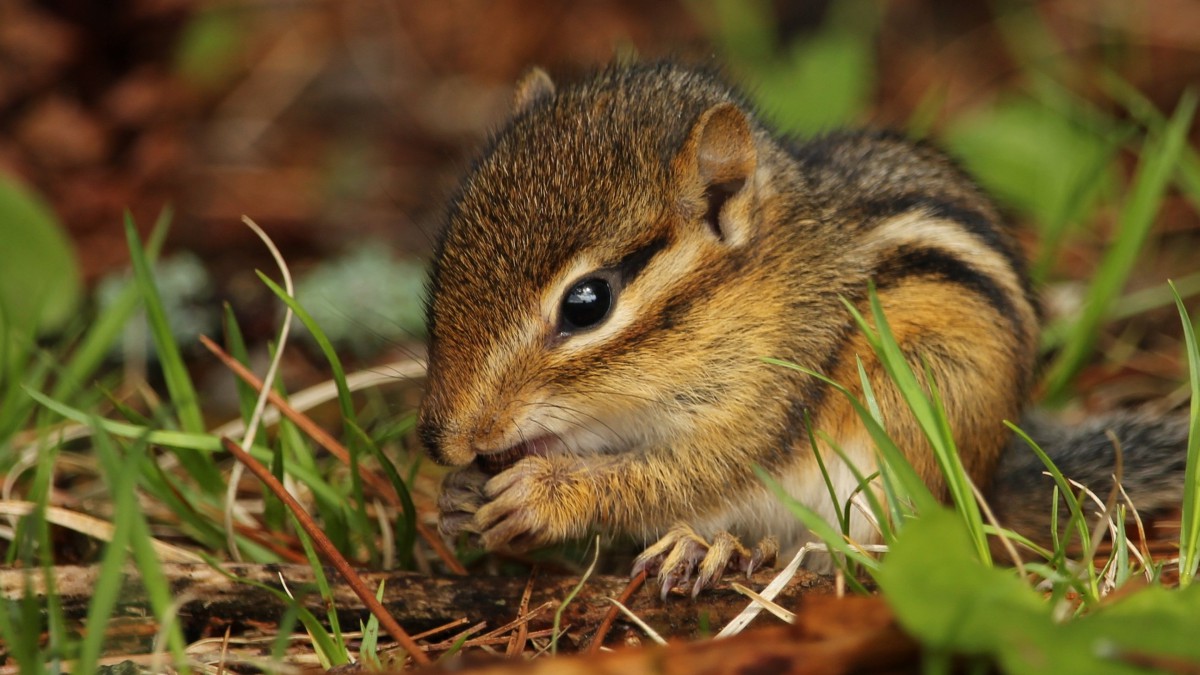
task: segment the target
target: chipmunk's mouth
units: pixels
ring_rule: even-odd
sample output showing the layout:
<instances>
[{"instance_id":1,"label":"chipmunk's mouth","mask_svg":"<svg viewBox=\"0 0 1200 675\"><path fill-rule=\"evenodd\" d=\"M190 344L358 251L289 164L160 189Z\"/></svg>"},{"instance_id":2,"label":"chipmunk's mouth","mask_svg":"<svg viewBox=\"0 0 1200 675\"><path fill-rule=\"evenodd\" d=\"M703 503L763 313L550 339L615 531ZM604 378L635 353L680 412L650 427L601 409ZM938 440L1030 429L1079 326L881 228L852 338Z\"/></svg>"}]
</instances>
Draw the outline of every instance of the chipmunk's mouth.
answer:
<instances>
[{"instance_id":1,"label":"chipmunk's mouth","mask_svg":"<svg viewBox=\"0 0 1200 675\"><path fill-rule=\"evenodd\" d=\"M505 449L477 455L475 462L484 472L494 476L509 468L522 458L529 456L546 456L562 452L565 448L563 441L556 435L544 435L527 440Z\"/></svg>"}]
</instances>

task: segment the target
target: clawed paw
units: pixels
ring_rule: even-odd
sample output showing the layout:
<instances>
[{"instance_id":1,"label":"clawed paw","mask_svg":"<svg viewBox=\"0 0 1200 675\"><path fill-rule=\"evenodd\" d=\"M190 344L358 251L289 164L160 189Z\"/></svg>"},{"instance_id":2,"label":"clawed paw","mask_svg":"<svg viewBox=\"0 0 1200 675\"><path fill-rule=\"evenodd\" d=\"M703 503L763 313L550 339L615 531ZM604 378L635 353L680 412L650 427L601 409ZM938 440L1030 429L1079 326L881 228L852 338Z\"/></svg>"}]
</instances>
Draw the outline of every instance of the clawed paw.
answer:
<instances>
[{"instance_id":1,"label":"clawed paw","mask_svg":"<svg viewBox=\"0 0 1200 675\"><path fill-rule=\"evenodd\" d=\"M687 584L695 577L690 594L695 597L704 589L713 587L726 573L735 572L749 576L756 570L775 561L778 551L778 544L774 537L763 538L752 550L748 549L732 534L722 531L707 541L686 524L678 524L656 543L644 551L635 561L633 572L635 576L645 570L649 574L656 574L661 586L661 595L665 599L669 591L677 584Z\"/></svg>"},{"instance_id":2,"label":"clawed paw","mask_svg":"<svg viewBox=\"0 0 1200 675\"><path fill-rule=\"evenodd\" d=\"M439 514L438 524L439 532L445 540L451 541L463 532L478 537L479 531L474 524L475 514L487 501L483 488L491 477L474 465L470 465L447 475L442 484L437 503Z\"/></svg>"},{"instance_id":3,"label":"clawed paw","mask_svg":"<svg viewBox=\"0 0 1200 675\"><path fill-rule=\"evenodd\" d=\"M575 465L564 458L526 457L493 477L473 464L448 474L444 481L438 500L439 528L443 536L452 539L462 533L471 534L473 542L489 550L521 551L582 535L591 523L595 509L594 493L580 476Z\"/></svg>"}]
</instances>

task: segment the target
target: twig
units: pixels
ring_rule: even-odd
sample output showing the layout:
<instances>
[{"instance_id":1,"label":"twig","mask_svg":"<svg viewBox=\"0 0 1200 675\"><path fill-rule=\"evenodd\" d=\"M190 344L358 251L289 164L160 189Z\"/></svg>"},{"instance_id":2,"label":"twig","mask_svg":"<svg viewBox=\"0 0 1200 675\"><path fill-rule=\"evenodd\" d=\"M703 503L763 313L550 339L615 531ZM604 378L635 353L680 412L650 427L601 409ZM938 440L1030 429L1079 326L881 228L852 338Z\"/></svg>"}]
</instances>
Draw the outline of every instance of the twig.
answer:
<instances>
[{"instance_id":1,"label":"twig","mask_svg":"<svg viewBox=\"0 0 1200 675\"><path fill-rule=\"evenodd\" d=\"M520 614L513 620L480 636L481 640L483 638L497 637L513 630L521 626L526 626L528 622L541 613L555 604L553 601L547 601L533 610Z\"/></svg>"},{"instance_id":2,"label":"twig","mask_svg":"<svg viewBox=\"0 0 1200 675\"><path fill-rule=\"evenodd\" d=\"M506 650L506 655L512 657L523 652L528 638L528 621L520 623ZM537 567L535 566L531 571L520 601L518 609L518 616L525 615L528 611L528 607L532 593L534 581L537 574Z\"/></svg>"},{"instance_id":3,"label":"twig","mask_svg":"<svg viewBox=\"0 0 1200 675\"><path fill-rule=\"evenodd\" d=\"M439 643L431 644L426 648L430 651L439 651L451 649L456 645L465 645L467 636L475 635L487 627L487 621L482 621L473 625L445 640Z\"/></svg>"},{"instance_id":4,"label":"twig","mask_svg":"<svg viewBox=\"0 0 1200 675\"><path fill-rule=\"evenodd\" d=\"M222 445L243 464L281 500L286 504L323 556L334 567L364 604L378 619L387 632L409 653L413 661L421 665L427 665L432 662L376 598L374 594L359 577L313 519L307 514L299 503L283 486L269 470L229 438L222 438Z\"/></svg>"},{"instance_id":5,"label":"twig","mask_svg":"<svg viewBox=\"0 0 1200 675\"><path fill-rule=\"evenodd\" d=\"M468 622L467 617L462 617L453 621L412 636L414 640L426 638L432 635L434 635L459 626Z\"/></svg>"},{"instance_id":6,"label":"twig","mask_svg":"<svg viewBox=\"0 0 1200 675\"><path fill-rule=\"evenodd\" d=\"M298 545L298 539L278 533L273 533L274 539L263 536L262 531L254 526L235 522L234 526L240 535L245 537L291 563L300 564L307 564L307 559L303 554L279 541L282 538L284 542L295 541Z\"/></svg>"},{"instance_id":7,"label":"twig","mask_svg":"<svg viewBox=\"0 0 1200 675\"><path fill-rule=\"evenodd\" d=\"M508 640L507 636L502 638L495 637L480 637L467 640L461 643L460 648L502 644ZM530 632L528 637L531 639L550 637L554 632L554 628L549 628L541 630ZM449 649L455 645L455 642L444 642L429 646L430 651L443 651Z\"/></svg>"},{"instance_id":8,"label":"twig","mask_svg":"<svg viewBox=\"0 0 1200 675\"><path fill-rule=\"evenodd\" d=\"M588 646L587 653L592 654L598 653L608 632L615 621L620 610L616 603L608 611ZM643 584L647 576L647 572L643 570L632 578L616 601L624 605Z\"/></svg>"},{"instance_id":9,"label":"twig","mask_svg":"<svg viewBox=\"0 0 1200 675\"><path fill-rule=\"evenodd\" d=\"M294 408L273 389L268 389L268 395L270 403L319 445L328 451L346 465L350 465L349 451L339 441L305 415ZM202 335L198 337L202 345L240 379L257 391L263 391L263 382L212 340ZM437 535L418 522L417 527L418 533L454 574L465 575L467 571L448 549ZM378 494L384 497L392 507L400 507L400 501L393 488L386 480L360 466L359 472L363 482L367 484Z\"/></svg>"}]
</instances>

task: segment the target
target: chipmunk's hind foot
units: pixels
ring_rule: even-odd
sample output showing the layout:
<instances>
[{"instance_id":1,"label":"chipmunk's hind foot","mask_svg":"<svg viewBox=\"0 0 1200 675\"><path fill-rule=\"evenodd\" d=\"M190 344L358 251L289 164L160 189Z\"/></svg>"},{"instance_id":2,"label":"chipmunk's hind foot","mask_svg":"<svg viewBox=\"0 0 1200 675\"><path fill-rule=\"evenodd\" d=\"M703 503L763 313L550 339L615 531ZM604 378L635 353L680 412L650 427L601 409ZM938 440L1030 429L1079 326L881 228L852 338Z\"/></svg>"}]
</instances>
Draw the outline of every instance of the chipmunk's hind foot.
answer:
<instances>
[{"instance_id":1,"label":"chipmunk's hind foot","mask_svg":"<svg viewBox=\"0 0 1200 675\"><path fill-rule=\"evenodd\" d=\"M773 563L780 549L774 536L763 539L752 549L746 548L736 536L724 531L717 533L710 542L695 532L689 525L681 523L675 526L657 542L648 548L636 559L633 570L634 577L644 571L650 574L656 574L661 587L661 596L665 599L669 591L678 584L686 585L696 576L690 593L694 598L704 589L712 587L729 572L742 573L748 576L761 567Z\"/></svg>"}]
</instances>

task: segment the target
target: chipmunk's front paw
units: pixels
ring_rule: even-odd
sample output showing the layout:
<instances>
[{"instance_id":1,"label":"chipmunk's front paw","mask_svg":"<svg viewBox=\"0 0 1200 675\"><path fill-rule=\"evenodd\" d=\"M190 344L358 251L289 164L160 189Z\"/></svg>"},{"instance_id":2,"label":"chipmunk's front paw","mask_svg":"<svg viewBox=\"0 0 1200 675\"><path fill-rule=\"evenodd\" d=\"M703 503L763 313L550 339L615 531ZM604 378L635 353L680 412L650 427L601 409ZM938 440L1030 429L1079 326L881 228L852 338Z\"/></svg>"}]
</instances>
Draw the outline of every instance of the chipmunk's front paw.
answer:
<instances>
[{"instance_id":1,"label":"chipmunk's front paw","mask_svg":"<svg viewBox=\"0 0 1200 675\"><path fill-rule=\"evenodd\" d=\"M475 514L473 526L481 535L485 547L489 550L504 549L520 551L582 535L591 524L595 507L595 496L581 471L566 458L531 456L522 459L487 482L483 489L487 501Z\"/></svg>"},{"instance_id":2,"label":"chipmunk's front paw","mask_svg":"<svg viewBox=\"0 0 1200 675\"><path fill-rule=\"evenodd\" d=\"M643 571L657 576L661 586L661 596L665 599L670 589L678 583L686 584L695 573L696 578L691 591L694 598L701 590L712 587L728 572L741 572L748 576L764 565L773 563L778 552L778 542L772 537L765 538L752 550L747 549L736 537L727 532L721 531L709 542L694 531L689 525L681 523L676 525L656 543L644 551L636 560L633 570L635 576Z\"/></svg>"},{"instance_id":3,"label":"chipmunk's front paw","mask_svg":"<svg viewBox=\"0 0 1200 675\"><path fill-rule=\"evenodd\" d=\"M437 502L439 513L438 525L440 534L448 540L452 540L464 532L479 534L474 525L475 515L487 500L484 494L484 486L491 477L473 464L448 474L443 481Z\"/></svg>"}]
</instances>

